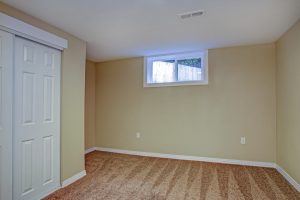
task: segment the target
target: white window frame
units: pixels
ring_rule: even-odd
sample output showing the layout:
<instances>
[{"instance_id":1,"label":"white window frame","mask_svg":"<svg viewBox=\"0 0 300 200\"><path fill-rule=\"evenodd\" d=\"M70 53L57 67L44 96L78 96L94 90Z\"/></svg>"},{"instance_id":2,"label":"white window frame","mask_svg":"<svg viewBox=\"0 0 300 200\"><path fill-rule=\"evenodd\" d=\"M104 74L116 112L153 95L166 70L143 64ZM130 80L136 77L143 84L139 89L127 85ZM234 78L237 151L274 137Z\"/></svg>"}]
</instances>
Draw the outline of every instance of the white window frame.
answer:
<instances>
[{"instance_id":1,"label":"white window frame","mask_svg":"<svg viewBox=\"0 0 300 200\"><path fill-rule=\"evenodd\" d=\"M194 52L186 53L174 54L162 55L154 56L144 57L144 78L143 76L144 83L144 87L159 87L174 86L195 85L207 85L208 83L208 52L206 51L203 51L199 52ZM148 71L152 70L152 64L154 61L167 60L176 60L193 58L197 58L197 57L201 58L201 64L203 72L203 80L191 81L179 81L175 82L159 83L149 83L146 81L152 78L152 73Z\"/></svg>"}]
</instances>

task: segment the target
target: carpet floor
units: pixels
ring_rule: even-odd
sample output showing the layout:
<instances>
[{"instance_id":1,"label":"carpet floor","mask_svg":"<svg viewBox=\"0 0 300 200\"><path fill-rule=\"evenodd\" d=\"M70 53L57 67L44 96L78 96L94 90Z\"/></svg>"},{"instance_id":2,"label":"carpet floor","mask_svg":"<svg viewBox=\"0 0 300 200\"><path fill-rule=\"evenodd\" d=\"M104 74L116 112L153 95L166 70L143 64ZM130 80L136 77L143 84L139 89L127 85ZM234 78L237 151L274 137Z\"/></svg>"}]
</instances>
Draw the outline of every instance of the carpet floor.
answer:
<instances>
[{"instance_id":1,"label":"carpet floor","mask_svg":"<svg viewBox=\"0 0 300 200\"><path fill-rule=\"evenodd\" d=\"M86 155L86 164L87 176L67 187L59 190L46 198L44 200L54 200L58 199L71 200L157 200L243 200L300 200L300 194L274 169L255 167L251 167L201 162L156 158L135 156L95 151Z\"/></svg>"}]
</instances>

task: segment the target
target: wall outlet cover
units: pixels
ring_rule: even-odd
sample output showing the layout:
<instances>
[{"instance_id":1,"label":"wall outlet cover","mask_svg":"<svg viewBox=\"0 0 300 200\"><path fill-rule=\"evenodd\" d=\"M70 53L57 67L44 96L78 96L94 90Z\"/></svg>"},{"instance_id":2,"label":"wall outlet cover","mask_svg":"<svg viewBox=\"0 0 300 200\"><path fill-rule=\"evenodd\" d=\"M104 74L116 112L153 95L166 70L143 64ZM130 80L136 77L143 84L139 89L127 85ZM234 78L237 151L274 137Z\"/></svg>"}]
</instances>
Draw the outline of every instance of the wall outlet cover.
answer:
<instances>
[{"instance_id":1,"label":"wall outlet cover","mask_svg":"<svg viewBox=\"0 0 300 200\"><path fill-rule=\"evenodd\" d=\"M246 145L246 138L245 137L241 137L240 143L244 145L245 143Z\"/></svg>"}]
</instances>

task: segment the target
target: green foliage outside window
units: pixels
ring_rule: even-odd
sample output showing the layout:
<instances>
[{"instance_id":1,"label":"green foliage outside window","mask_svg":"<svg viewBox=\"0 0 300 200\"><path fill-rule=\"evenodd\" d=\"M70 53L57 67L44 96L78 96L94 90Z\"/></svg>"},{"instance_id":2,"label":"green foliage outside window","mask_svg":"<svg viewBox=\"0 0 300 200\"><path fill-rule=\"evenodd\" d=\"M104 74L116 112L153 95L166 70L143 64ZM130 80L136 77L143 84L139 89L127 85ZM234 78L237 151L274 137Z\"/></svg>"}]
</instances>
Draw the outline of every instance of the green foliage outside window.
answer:
<instances>
[{"instance_id":1,"label":"green foliage outside window","mask_svg":"<svg viewBox=\"0 0 300 200\"><path fill-rule=\"evenodd\" d=\"M176 62L180 65L183 65L191 67L200 68L201 68L201 58L195 58L191 59L187 59L179 60ZM171 63L175 63L175 60L167 60L163 62Z\"/></svg>"}]
</instances>

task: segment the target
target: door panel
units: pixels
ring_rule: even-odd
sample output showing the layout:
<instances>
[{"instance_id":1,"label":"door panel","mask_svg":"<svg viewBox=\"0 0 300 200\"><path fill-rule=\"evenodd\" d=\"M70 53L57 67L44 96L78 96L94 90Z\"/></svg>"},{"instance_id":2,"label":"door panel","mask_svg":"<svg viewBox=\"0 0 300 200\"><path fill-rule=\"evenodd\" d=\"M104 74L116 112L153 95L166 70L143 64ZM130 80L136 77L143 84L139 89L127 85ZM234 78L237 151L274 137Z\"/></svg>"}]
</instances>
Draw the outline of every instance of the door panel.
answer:
<instances>
[{"instance_id":1,"label":"door panel","mask_svg":"<svg viewBox=\"0 0 300 200\"><path fill-rule=\"evenodd\" d=\"M53 112L54 104L53 106L54 100L54 81L55 81L54 77L48 76L44 76L44 112L44 122L53 122Z\"/></svg>"},{"instance_id":2,"label":"door panel","mask_svg":"<svg viewBox=\"0 0 300 200\"><path fill-rule=\"evenodd\" d=\"M12 92L13 88L12 84L13 52L13 35L3 31L0 31L0 200L8 200L12 199Z\"/></svg>"},{"instance_id":3,"label":"door panel","mask_svg":"<svg viewBox=\"0 0 300 200\"><path fill-rule=\"evenodd\" d=\"M33 183L33 174L35 170L34 167L33 152L34 140L30 140L26 141L23 141L22 144L22 165L21 163L22 171L22 195L27 195L25 194L29 193L33 192L34 188Z\"/></svg>"},{"instance_id":4,"label":"door panel","mask_svg":"<svg viewBox=\"0 0 300 200\"><path fill-rule=\"evenodd\" d=\"M36 199L59 187L60 167L60 109L59 105L60 97L60 66L61 52L57 50L33 42L22 38L16 37L15 42L15 105L14 128L15 126L14 153L14 199Z\"/></svg>"},{"instance_id":5,"label":"door panel","mask_svg":"<svg viewBox=\"0 0 300 200\"><path fill-rule=\"evenodd\" d=\"M23 87L22 93L23 115L23 124L34 124L35 106L35 102L36 98L35 94L36 88L36 78L34 73L23 72L23 83L22 87Z\"/></svg>"},{"instance_id":6,"label":"door panel","mask_svg":"<svg viewBox=\"0 0 300 200\"><path fill-rule=\"evenodd\" d=\"M53 141L52 136L48 136L43 138L43 184L48 184L53 181L54 181L53 178Z\"/></svg>"}]
</instances>

